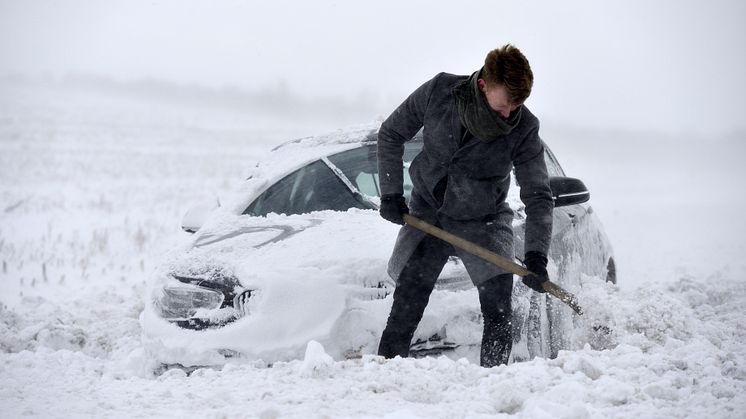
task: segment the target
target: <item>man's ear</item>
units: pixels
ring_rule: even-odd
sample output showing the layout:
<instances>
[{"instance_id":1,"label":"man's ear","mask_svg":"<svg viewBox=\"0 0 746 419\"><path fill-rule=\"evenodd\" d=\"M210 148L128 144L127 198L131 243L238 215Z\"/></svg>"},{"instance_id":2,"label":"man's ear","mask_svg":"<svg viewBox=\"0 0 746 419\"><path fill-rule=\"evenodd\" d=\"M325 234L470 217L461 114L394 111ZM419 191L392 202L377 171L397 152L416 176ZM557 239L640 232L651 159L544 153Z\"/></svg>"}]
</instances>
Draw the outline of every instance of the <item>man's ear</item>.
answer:
<instances>
[{"instance_id":1,"label":"man's ear","mask_svg":"<svg viewBox=\"0 0 746 419\"><path fill-rule=\"evenodd\" d=\"M478 85L479 89L483 91L484 92L486 84L485 80L481 78L479 78L478 81Z\"/></svg>"}]
</instances>

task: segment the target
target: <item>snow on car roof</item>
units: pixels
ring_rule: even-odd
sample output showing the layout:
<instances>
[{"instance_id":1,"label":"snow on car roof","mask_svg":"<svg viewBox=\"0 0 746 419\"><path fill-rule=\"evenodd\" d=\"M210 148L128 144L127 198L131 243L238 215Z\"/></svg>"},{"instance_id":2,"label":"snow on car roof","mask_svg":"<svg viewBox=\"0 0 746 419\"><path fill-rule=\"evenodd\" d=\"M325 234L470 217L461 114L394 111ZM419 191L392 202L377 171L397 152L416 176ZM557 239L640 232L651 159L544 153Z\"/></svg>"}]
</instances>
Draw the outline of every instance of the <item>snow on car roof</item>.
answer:
<instances>
[{"instance_id":1,"label":"snow on car roof","mask_svg":"<svg viewBox=\"0 0 746 419\"><path fill-rule=\"evenodd\" d=\"M376 141L379 122L337 130L324 135L304 137L286 142L272 149L264 158L260 160L251 176L266 175L271 172L281 170L284 174L320 158L356 147L364 143L371 143Z\"/></svg>"},{"instance_id":2,"label":"snow on car roof","mask_svg":"<svg viewBox=\"0 0 746 419\"><path fill-rule=\"evenodd\" d=\"M270 150L273 152L286 149L295 146L306 148L308 147L327 146L339 144L357 144L363 142L372 142L376 140L376 134L380 125L378 122L350 127L345 129L339 129L325 135L304 137L286 142Z\"/></svg>"}]
</instances>

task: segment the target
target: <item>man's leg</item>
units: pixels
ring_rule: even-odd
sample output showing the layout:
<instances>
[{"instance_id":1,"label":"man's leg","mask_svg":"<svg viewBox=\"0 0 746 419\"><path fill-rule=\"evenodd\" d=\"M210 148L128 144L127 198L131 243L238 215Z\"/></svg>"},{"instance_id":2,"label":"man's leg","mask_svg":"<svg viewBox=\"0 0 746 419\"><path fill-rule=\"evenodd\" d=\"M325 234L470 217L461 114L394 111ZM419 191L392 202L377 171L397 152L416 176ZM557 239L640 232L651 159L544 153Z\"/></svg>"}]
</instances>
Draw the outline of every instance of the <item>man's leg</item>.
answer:
<instances>
[{"instance_id":1,"label":"man's leg","mask_svg":"<svg viewBox=\"0 0 746 419\"><path fill-rule=\"evenodd\" d=\"M452 250L450 245L434 237L426 236L417 247L400 275L397 285L394 291L392 308L378 348L378 354L387 358L392 358L398 355L404 357L408 356L413 335L422 317L425 308L438 277Z\"/></svg>"},{"instance_id":2,"label":"man's leg","mask_svg":"<svg viewBox=\"0 0 746 419\"><path fill-rule=\"evenodd\" d=\"M480 364L484 367L491 367L502 364L507 364L512 347L512 327L511 322L512 310L511 299L513 280L513 274L503 274L489 279L478 286L479 297L484 323L483 335L481 349Z\"/></svg>"}]
</instances>

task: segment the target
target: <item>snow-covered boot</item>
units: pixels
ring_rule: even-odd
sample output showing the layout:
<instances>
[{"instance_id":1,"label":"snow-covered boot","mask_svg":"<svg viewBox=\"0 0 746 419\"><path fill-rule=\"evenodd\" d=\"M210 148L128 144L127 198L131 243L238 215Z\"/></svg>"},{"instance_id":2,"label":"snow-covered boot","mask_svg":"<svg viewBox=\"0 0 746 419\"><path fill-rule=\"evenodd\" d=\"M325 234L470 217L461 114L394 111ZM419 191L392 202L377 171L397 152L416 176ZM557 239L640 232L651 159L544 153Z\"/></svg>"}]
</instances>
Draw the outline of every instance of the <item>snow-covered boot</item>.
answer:
<instances>
[{"instance_id":1,"label":"snow-covered boot","mask_svg":"<svg viewBox=\"0 0 746 419\"><path fill-rule=\"evenodd\" d=\"M512 347L512 327L510 322L512 313L511 298L513 279L512 274L505 274L491 278L478 286L479 296L484 323L483 333L480 356L480 365L488 368L498 365L507 364Z\"/></svg>"}]
</instances>

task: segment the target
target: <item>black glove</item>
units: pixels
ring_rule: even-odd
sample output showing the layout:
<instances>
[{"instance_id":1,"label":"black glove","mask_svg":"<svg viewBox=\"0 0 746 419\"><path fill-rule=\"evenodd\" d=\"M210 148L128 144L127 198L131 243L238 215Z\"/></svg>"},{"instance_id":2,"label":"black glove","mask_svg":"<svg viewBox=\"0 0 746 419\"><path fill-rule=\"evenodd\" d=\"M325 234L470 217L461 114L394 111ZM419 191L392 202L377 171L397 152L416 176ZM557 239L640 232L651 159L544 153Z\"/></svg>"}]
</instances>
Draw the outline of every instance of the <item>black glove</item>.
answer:
<instances>
[{"instance_id":1,"label":"black glove","mask_svg":"<svg viewBox=\"0 0 746 419\"><path fill-rule=\"evenodd\" d=\"M381 217L393 223L404 225L403 214L409 214L409 209L402 194L386 194L381 197L380 213Z\"/></svg>"},{"instance_id":2,"label":"black glove","mask_svg":"<svg viewBox=\"0 0 746 419\"><path fill-rule=\"evenodd\" d=\"M541 285L549 279L546 267L548 260L546 256L542 253L537 251L530 251L525 253L524 263L527 269L533 273L522 278L523 283L530 288L540 293L544 293L546 292Z\"/></svg>"}]
</instances>

